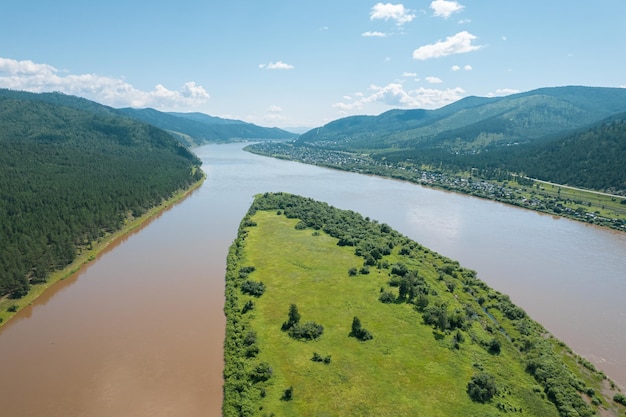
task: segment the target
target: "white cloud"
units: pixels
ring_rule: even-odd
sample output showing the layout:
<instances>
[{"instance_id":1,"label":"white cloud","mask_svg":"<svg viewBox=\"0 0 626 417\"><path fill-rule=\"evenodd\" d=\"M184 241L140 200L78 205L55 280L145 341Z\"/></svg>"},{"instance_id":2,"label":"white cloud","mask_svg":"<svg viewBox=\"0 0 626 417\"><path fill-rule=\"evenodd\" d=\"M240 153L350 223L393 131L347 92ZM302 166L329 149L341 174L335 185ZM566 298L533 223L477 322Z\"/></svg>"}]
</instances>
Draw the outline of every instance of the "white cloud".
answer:
<instances>
[{"instance_id":1,"label":"white cloud","mask_svg":"<svg viewBox=\"0 0 626 417\"><path fill-rule=\"evenodd\" d=\"M275 105L271 105L266 109L266 113L263 118L264 121L272 123L279 122L286 120L286 118L282 115L283 109L279 106Z\"/></svg>"},{"instance_id":2,"label":"white cloud","mask_svg":"<svg viewBox=\"0 0 626 417\"><path fill-rule=\"evenodd\" d=\"M470 19L460 19L458 22L458 24L466 24L471 23L472 20Z\"/></svg>"},{"instance_id":3,"label":"white cloud","mask_svg":"<svg viewBox=\"0 0 626 417\"><path fill-rule=\"evenodd\" d=\"M466 71L470 71L473 69L471 65L468 64L468 65L463 66L462 68L458 65L453 65L451 68L452 71L458 71L462 69Z\"/></svg>"},{"instance_id":4,"label":"white cloud","mask_svg":"<svg viewBox=\"0 0 626 417\"><path fill-rule=\"evenodd\" d=\"M461 5L455 1L439 0L435 0L431 2L430 7L434 11L434 15L437 16L442 17L446 19L454 13L458 12L465 7Z\"/></svg>"},{"instance_id":5,"label":"white cloud","mask_svg":"<svg viewBox=\"0 0 626 417\"><path fill-rule=\"evenodd\" d=\"M446 56L454 54L466 53L480 49L483 46L471 44L477 37L466 31L462 31L452 36L447 37L445 41L439 41L435 43L422 46L413 51L413 58L421 60Z\"/></svg>"},{"instance_id":6,"label":"white cloud","mask_svg":"<svg viewBox=\"0 0 626 417\"><path fill-rule=\"evenodd\" d=\"M283 62L282 61L278 61L276 62L271 62L268 64L261 64L260 63L259 68L263 69L274 70L289 70L294 68L294 66Z\"/></svg>"},{"instance_id":7,"label":"white cloud","mask_svg":"<svg viewBox=\"0 0 626 417\"><path fill-rule=\"evenodd\" d=\"M35 63L29 60L21 61L0 57L0 87L33 92L46 92L57 91L67 94L79 96L107 105L115 107L136 107L175 108L196 106L207 101L210 97L207 91L201 86L192 81L183 85L179 91L170 90L160 84L156 85L152 91L144 91L137 89L122 79L107 77L95 74L59 75L59 70L50 65Z\"/></svg>"},{"instance_id":8,"label":"white cloud","mask_svg":"<svg viewBox=\"0 0 626 417\"><path fill-rule=\"evenodd\" d=\"M274 105L270 105L266 110L271 113L279 113L283 111L283 110L280 106Z\"/></svg>"},{"instance_id":9,"label":"white cloud","mask_svg":"<svg viewBox=\"0 0 626 417\"><path fill-rule=\"evenodd\" d=\"M375 32L369 31L368 32L364 32L361 36L366 37L385 37L388 35L382 32L373 31Z\"/></svg>"},{"instance_id":10,"label":"white cloud","mask_svg":"<svg viewBox=\"0 0 626 417\"><path fill-rule=\"evenodd\" d=\"M503 96L519 93L521 91L516 89L505 88L503 89L497 89L494 93L490 93L487 95L488 97Z\"/></svg>"},{"instance_id":11,"label":"white cloud","mask_svg":"<svg viewBox=\"0 0 626 417\"><path fill-rule=\"evenodd\" d=\"M377 3L372 9L370 13L370 20L380 19L388 21L390 19L396 21L397 25L402 25L411 21L415 18L415 14L410 10L405 8L403 4Z\"/></svg>"},{"instance_id":12,"label":"white cloud","mask_svg":"<svg viewBox=\"0 0 626 417\"><path fill-rule=\"evenodd\" d=\"M402 76L405 78L412 78L417 77L417 73L411 72L404 72Z\"/></svg>"},{"instance_id":13,"label":"white cloud","mask_svg":"<svg viewBox=\"0 0 626 417\"><path fill-rule=\"evenodd\" d=\"M444 82L440 79L440 78L432 76L429 76L425 78L427 82L431 83L432 84L436 84Z\"/></svg>"},{"instance_id":14,"label":"white cloud","mask_svg":"<svg viewBox=\"0 0 626 417\"><path fill-rule=\"evenodd\" d=\"M626 88L626 83L625 85L622 85L618 88Z\"/></svg>"},{"instance_id":15,"label":"white cloud","mask_svg":"<svg viewBox=\"0 0 626 417\"><path fill-rule=\"evenodd\" d=\"M420 88L415 90L405 91L403 85L399 83L391 83L386 86L382 87L374 85L370 86L371 95L361 95L361 98L350 102L342 102L334 104L333 107L345 112L357 109L361 109L368 104L381 103L394 107L407 108L438 108L458 100L462 97L464 90L460 88L456 88L443 90Z\"/></svg>"}]
</instances>

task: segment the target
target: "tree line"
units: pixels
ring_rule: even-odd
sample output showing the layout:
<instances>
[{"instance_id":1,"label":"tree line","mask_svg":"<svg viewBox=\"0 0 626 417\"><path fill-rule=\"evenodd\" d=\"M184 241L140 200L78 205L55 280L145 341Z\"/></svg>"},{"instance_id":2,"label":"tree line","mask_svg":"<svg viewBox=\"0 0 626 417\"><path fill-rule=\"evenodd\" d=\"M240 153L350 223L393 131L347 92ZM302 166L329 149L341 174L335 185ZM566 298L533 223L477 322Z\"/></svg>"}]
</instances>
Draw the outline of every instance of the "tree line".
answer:
<instances>
[{"instance_id":1,"label":"tree line","mask_svg":"<svg viewBox=\"0 0 626 417\"><path fill-rule=\"evenodd\" d=\"M0 296L21 297L27 293L31 284L45 281L49 273L70 264L82 249L89 248L94 241L117 230L130 218L139 216L177 191L185 188L202 178L199 159L162 130L105 112L94 112L30 99L3 91L0 95L0 212Z\"/></svg>"}]
</instances>

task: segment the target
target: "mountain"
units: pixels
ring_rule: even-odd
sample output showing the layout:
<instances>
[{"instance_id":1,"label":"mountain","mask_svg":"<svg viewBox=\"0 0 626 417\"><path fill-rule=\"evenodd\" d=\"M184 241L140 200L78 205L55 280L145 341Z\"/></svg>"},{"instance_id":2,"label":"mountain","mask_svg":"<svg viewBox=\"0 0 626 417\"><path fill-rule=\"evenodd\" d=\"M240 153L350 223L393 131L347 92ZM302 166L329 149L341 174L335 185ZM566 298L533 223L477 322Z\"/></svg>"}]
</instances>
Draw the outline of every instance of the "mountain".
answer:
<instances>
[{"instance_id":1,"label":"mountain","mask_svg":"<svg viewBox=\"0 0 626 417\"><path fill-rule=\"evenodd\" d=\"M57 93L37 94L0 89L0 208L0 299L6 295L16 298L26 295L31 284L45 282L49 273L70 264L80 252L91 247L92 243L121 228L125 223L200 180L203 174L199 167L201 161L168 133L155 127L123 116L113 109L87 100Z\"/></svg>"},{"instance_id":2,"label":"mountain","mask_svg":"<svg viewBox=\"0 0 626 417\"><path fill-rule=\"evenodd\" d=\"M503 97L491 98L469 97L436 110L392 110L377 116L355 116L337 120L319 128L313 129L297 138L299 144L313 144L344 150L417 149L436 149L456 153L473 153L489 147L526 143L554 134L575 129L592 124L617 113L626 111L626 89L590 87L552 87Z\"/></svg>"},{"instance_id":3,"label":"mountain","mask_svg":"<svg viewBox=\"0 0 626 417\"><path fill-rule=\"evenodd\" d=\"M282 140L294 138L298 135L276 128L267 128L236 120L224 119L200 113L166 113L151 109L143 109L125 108L118 111L129 117L148 123L172 133L179 140L189 146L198 145L207 143L226 142L238 140L264 140L271 139Z\"/></svg>"}]
</instances>

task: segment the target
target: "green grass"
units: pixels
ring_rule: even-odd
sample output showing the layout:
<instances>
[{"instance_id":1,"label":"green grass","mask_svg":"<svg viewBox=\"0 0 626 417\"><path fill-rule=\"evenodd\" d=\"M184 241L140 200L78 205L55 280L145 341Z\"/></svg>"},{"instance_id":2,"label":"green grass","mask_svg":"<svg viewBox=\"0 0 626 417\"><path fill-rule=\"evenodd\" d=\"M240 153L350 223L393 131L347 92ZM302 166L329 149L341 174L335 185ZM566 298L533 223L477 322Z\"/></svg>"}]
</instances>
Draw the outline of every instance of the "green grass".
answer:
<instances>
[{"instance_id":1,"label":"green grass","mask_svg":"<svg viewBox=\"0 0 626 417\"><path fill-rule=\"evenodd\" d=\"M432 327L423 324L422 315L409 304L383 304L377 300L381 289L397 291L388 287L389 270L372 267L369 275L348 276L348 269L362 266L363 259L354 255L354 247L337 247L337 240L321 233L316 237L311 229L295 230L296 219L288 219L273 212L259 211L252 218L258 226L247 228L242 265L252 265L257 268L248 278L265 283L266 290L263 296L254 300L256 307L251 313L250 326L256 332L260 353L254 363L268 362L274 370L272 378L258 387L265 389L266 396L259 399L260 415L295 416L462 416L494 416L502 414L498 406L518 409L514 416L558 416L556 408L544 398L532 376L525 372L517 351L510 343L504 343L500 355L491 355L479 344L466 337L460 349L453 348L451 335L435 332ZM443 282L437 280L436 265L443 263L438 255L425 251L412 258L401 257L395 252L387 258L391 264L399 259L416 269L449 305L471 296L458 290L453 294L446 291ZM315 342L294 341L281 328L292 302L296 304L304 322L313 321L324 326L324 334ZM467 384L479 367L495 376L501 393L488 404L473 403L466 392ZM349 336L353 316L358 316L363 326L375 336L373 340L361 342ZM485 340L493 337L476 321L468 332ZM331 364L310 361L314 351L322 356L331 355ZM292 401L281 401L282 392L290 386L294 388ZM252 297L244 296L238 301L242 304Z\"/></svg>"}]
</instances>

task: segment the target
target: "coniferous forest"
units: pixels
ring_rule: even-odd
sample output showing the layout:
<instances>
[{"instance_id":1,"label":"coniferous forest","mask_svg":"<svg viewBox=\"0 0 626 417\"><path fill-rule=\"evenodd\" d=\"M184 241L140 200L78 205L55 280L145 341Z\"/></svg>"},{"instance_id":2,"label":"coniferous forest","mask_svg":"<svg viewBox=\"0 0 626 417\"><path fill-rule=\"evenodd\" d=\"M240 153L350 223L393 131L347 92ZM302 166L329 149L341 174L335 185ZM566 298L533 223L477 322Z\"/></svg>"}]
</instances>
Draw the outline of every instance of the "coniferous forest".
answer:
<instances>
[{"instance_id":1,"label":"coniferous forest","mask_svg":"<svg viewBox=\"0 0 626 417\"><path fill-rule=\"evenodd\" d=\"M118 115L103 106L84 100L85 107L63 105L68 96L59 95L56 103L43 100L40 95L0 89L0 296L21 297L27 293L31 283L43 282L51 271L62 268L72 262L79 251L105 235L121 228L125 221L138 216L178 191L203 178L199 159L164 131Z\"/></svg>"}]
</instances>

